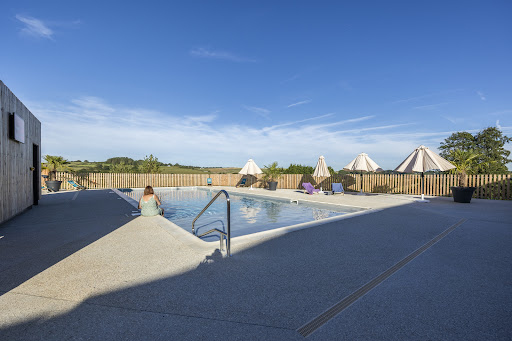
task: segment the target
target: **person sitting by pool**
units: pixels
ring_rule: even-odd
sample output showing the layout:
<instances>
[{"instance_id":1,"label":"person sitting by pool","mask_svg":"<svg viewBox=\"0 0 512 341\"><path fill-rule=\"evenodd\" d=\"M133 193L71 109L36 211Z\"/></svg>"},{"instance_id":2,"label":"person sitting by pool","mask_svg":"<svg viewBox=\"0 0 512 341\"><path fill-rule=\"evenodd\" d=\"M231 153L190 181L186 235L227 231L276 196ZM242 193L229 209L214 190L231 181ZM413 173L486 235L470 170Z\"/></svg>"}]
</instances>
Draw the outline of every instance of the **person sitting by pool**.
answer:
<instances>
[{"instance_id":1,"label":"person sitting by pool","mask_svg":"<svg viewBox=\"0 0 512 341\"><path fill-rule=\"evenodd\" d=\"M154 192L153 188L150 186L146 186L145 191L144 189L144 194L139 201L138 209L141 209L141 216L147 216L164 215L164 210L159 207L161 203L158 197Z\"/></svg>"}]
</instances>

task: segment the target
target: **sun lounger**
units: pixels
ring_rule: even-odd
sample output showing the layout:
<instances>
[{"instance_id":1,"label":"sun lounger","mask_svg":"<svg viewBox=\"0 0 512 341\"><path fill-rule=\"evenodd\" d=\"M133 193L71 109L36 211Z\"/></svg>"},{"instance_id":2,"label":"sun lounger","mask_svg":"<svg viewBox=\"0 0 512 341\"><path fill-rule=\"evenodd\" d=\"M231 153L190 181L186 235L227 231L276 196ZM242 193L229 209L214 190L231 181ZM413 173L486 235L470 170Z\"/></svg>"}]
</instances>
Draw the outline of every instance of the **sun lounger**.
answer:
<instances>
[{"instance_id":1,"label":"sun lounger","mask_svg":"<svg viewBox=\"0 0 512 341\"><path fill-rule=\"evenodd\" d=\"M334 194L339 193L344 194L344 189L341 183L332 183L332 193Z\"/></svg>"},{"instance_id":2,"label":"sun lounger","mask_svg":"<svg viewBox=\"0 0 512 341\"><path fill-rule=\"evenodd\" d=\"M302 185L304 188L310 195L316 193L320 192L320 190L313 187L311 183L307 182L303 183L302 184Z\"/></svg>"},{"instance_id":3,"label":"sun lounger","mask_svg":"<svg viewBox=\"0 0 512 341\"><path fill-rule=\"evenodd\" d=\"M68 183L72 185L75 189L80 190L84 190L87 188L84 186L80 185L76 183L72 180L68 180Z\"/></svg>"},{"instance_id":4,"label":"sun lounger","mask_svg":"<svg viewBox=\"0 0 512 341\"><path fill-rule=\"evenodd\" d=\"M247 178L245 178L241 179L241 182L237 185L234 187L244 187L246 186Z\"/></svg>"}]
</instances>

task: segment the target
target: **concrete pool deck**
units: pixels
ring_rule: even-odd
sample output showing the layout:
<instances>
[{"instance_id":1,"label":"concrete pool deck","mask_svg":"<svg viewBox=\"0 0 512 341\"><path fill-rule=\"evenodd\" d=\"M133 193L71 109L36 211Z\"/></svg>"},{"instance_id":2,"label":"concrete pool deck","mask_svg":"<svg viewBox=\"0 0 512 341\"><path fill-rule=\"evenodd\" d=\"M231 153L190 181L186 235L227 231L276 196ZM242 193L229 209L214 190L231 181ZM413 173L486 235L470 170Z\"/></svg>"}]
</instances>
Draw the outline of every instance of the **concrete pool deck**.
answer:
<instances>
[{"instance_id":1,"label":"concrete pool deck","mask_svg":"<svg viewBox=\"0 0 512 341\"><path fill-rule=\"evenodd\" d=\"M163 218L133 217L131 205L110 190L92 190L44 195L39 205L0 226L0 340L54 340L69 339L106 340L186 340L209 339L248 340L304 340L333 340L337 339L422 340L428 339L509 340L512 336L512 202L473 199L472 204L456 204L449 198L431 198L431 203L415 203L415 197L398 195L346 196L307 195L290 190L267 191L259 189L252 193L373 208L375 212L233 246L234 257L224 259L215 246L208 249L193 249L160 225ZM229 192L250 190L227 188ZM430 242L444 232L436 243Z\"/></svg>"}]
</instances>

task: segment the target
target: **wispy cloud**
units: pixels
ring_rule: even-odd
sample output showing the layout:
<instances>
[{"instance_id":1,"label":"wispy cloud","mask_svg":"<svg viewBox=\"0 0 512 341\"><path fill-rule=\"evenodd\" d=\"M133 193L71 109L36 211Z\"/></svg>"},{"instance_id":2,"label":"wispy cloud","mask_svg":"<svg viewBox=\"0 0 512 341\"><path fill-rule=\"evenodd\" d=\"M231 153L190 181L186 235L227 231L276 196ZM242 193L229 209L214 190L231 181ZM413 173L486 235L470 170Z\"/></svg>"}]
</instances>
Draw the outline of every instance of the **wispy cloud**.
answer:
<instances>
[{"instance_id":1,"label":"wispy cloud","mask_svg":"<svg viewBox=\"0 0 512 341\"><path fill-rule=\"evenodd\" d=\"M439 104L434 104L419 106L414 107L413 109L420 110L434 110L440 107L441 106L448 104L446 103L437 103Z\"/></svg>"},{"instance_id":2,"label":"wispy cloud","mask_svg":"<svg viewBox=\"0 0 512 341\"><path fill-rule=\"evenodd\" d=\"M48 39L53 40L54 31L51 29L41 20L31 17L19 15L16 15L16 19L17 19L25 25L21 30L22 33L35 37Z\"/></svg>"},{"instance_id":3,"label":"wispy cloud","mask_svg":"<svg viewBox=\"0 0 512 341\"><path fill-rule=\"evenodd\" d=\"M254 59L243 57L230 52L218 50L213 50L200 47L201 48L195 48L189 51L190 55L200 58L204 58L224 60L242 63L247 62L253 63L257 61Z\"/></svg>"},{"instance_id":4,"label":"wispy cloud","mask_svg":"<svg viewBox=\"0 0 512 341\"><path fill-rule=\"evenodd\" d=\"M301 101L296 103L291 104L287 106L288 108L301 105L304 104L310 103L312 101L310 100L303 100L305 101Z\"/></svg>"},{"instance_id":5,"label":"wispy cloud","mask_svg":"<svg viewBox=\"0 0 512 341\"><path fill-rule=\"evenodd\" d=\"M216 112L197 115L174 112L162 112L145 108L128 108L110 103L98 97L89 96L75 99L65 103L25 103L42 123L42 154L61 155L70 160L85 159L98 161L121 155L139 159L151 153L164 162L206 166L242 166L250 156L260 165L268 164L276 160L285 167L292 162L315 166L319 155L324 155L329 166L339 170L361 152L367 152L383 169L393 169L419 145L423 144L435 149L442 140L456 131L434 131L419 124L390 122L386 124L375 123L372 116L356 117L330 122L336 116L331 113L259 128L251 124L229 123L218 124ZM336 130L341 126L348 128L343 130Z\"/></svg>"},{"instance_id":6,"label":"wispy cloud","mask_svg":"<svg viewBox=\"0 0 512 341\"><path fill-rule=\"evenodd\" d=\"M319 125L317 125L313 128L325 128L337 126L342 125L359 122L365 121L371 119L375 117L374 115L369 115L371 116L366 116L355 118L348 119L340 121L325 124Z\"/></svg>"},{"instance_id":7,"label":"wispy cloud","mask_svg":"<svg viewBox=\"0 0 512 341\"><path fill-rule=\"evenodd\" d=\"M292 76L291 77L286 79L281 82L281 84L287 83L295 80L300 78L301 77L300 74L296 74Z\"/></svg>"},{"instance_id":8,"label":"wispy cloud","mask_svg":"<svg viewBox=\"0 0 512 341\"><path fill-rule=\"evenodd\" d=\"M414 97L406 98L407 99L402 99L391 102L393 104L397 104L402 103L411 102L434 97L448 94L458 92L463 90L461 89L451 89L453 90L448 90L440 92L427 94Z\"/></svg>"},{"instance_id":9,"label":"wispy cloud","mask_svg":"<svg viewBox=\"0 0 512 341\"><path fill-rule=\"evenodd\" d=\"M479 96L482 101L486 101L486 96L480 91L476 91L477 95Z\"/></svg>"},{"instance_id":10,"label":"wispy cloud","mask_svg":"<svg viewBox=\"0 0 512 341\"><path fill-rule=\"evenodd\" d=\"M267 118L271 111L267 109L258 107L250 106L244 106L246 105L242 106L247 110L257 114L266 118Z\"/></svg>"},{"instance_id":11,"label":"wispy cloud","mask_svg":"<svg viewBox=\"0 0 512 341\"><path fill-rule=\"evenodd\" d=\"M330 113L323 115L309 118L285 123L274 125L269 127L265 127L261 130L263 131L267 131L275 129L293 125L310 121L320 120L331 116L335 114Z\"/></svg>"},{"instance_id":12,"label":"wispy cloud","mask_svg":"<svg viewBox=\"0 0 512 341\"><path fill-rule=\"evenodd\" d=\"M358 133L370 131L383 130L387 130L399 127L400 127L412 125L415 123L405 123L401 124L387 125L380 126L368 127L353 129L347 130L337 131L334 133Z\"/></svg>"},{"instance_id":13,"label":"wispy cloud","mask_svg":"<svg viewBox=\"0 0 512 341\"><path fill-rule=\"evenodd\" d=\"M464 120L464 118L455 118L448 116L443 116L441 117L447 120L453 124L458 124L463 122Z\"/></svg>"},{"instance_id":14,"label":"wispy cloud","mask_svg":"<svg viewBox=\"0 0 512 341\"><path fill-rule=\"evenodd\" d=\"M185 116L186 119L192 122L201 123L210 123L214 121L217 117L218 116L214 113L208 115L194 116Z\"/></svg>"}]
</instances>

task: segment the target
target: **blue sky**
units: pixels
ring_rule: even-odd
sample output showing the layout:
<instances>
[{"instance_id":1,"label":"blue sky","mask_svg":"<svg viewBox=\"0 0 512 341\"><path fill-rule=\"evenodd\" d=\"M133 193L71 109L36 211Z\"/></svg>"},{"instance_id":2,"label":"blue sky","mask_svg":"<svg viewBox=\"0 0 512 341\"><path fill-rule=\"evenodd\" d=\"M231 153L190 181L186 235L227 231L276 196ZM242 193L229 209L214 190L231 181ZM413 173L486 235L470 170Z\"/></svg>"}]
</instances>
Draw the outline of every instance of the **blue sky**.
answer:
<instances>
[{"instance_id":1,"label":"blue sky","mask_svg":"<svg viewBox=\"0 0 512 341\"><path fill-rule=\"evenodd\" d=\"M139 160L152 152L160 161L201 166L242 166L251 157L261 166L277 161L283 166L296 163L314 166L320 155L325 155L326 163L338 171L360 153L366 151L383 169L393 169L421 143L437 151L440 142L456 131L477 132L489 126L499 126L507 136L512 136L512 2L506 1L150 1L121 4L105 1L44 1L3 0L0 15L0 78L42 122L42 154L63 155L70 160L101 161L113 156L128 156Z\"/></svg>"}]
</instances>

